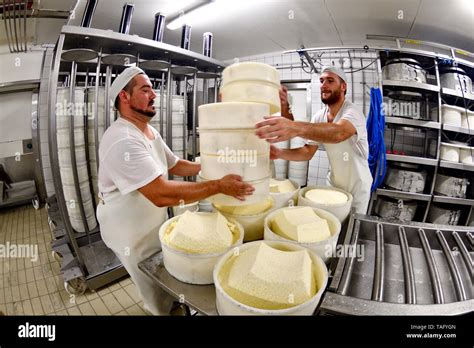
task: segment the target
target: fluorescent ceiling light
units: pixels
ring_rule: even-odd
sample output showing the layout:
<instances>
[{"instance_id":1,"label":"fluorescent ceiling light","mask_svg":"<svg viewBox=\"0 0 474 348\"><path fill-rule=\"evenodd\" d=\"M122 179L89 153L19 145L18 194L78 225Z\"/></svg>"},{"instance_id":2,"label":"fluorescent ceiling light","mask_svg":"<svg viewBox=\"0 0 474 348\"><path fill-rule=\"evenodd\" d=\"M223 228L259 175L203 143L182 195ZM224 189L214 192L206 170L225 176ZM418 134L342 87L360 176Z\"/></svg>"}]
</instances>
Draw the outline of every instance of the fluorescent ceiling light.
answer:
<instances>
[{"instance_id":1,"label":"fluorescent ceiling light","mask_svg":"<svg viewBox=\"0 0 474 348\"><path fill-rule=\"evenodd\" d=\"M472 12L474 12L474 1L472 0L465 0L463 1L466 7Z\"/></svg>"},{"instance_id":2,"label":"fluorescent ceiling light","mask_svg":"<svg viewBox=\"0 0 474 348\"><path fill-rule=\"evenodd\" d=\"M167 28L171 30L174 30L181 27L185 24L193 26L197 24L215 19L216 17L231 13L235 15L236 11L244 9L246 5L255 4L255 0L211 0L207 2L198 3L197 6L191 9L168 23Z\"/></svg>"}]
</instances>

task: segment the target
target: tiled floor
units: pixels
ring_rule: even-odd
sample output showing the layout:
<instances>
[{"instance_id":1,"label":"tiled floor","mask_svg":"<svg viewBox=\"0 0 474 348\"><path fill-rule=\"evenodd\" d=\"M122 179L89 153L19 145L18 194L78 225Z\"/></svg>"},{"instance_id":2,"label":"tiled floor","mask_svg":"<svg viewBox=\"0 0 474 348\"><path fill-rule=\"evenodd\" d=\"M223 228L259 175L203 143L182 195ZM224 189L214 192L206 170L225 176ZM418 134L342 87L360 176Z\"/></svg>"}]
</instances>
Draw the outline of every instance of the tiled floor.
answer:
<instances>
[{"instance_id":1,"label":"tiled floor","mask_svg":"<svg viewBox=\"0 0 474 348\"><path fill-rule=\"evenodd\" d=\"M51 240L51 234L47 221L47 213L45 207L37 211L30 205L10 209L0 210L0 244L5 251L5 245L38 245L39 258L35 262L28 258L6 257L4 250L0 255L0 311L7 315L146 315L143 306L143 302L139 300L135 286L129 277L109 285L94 292L88 291L82 296L71 296L65 291L62 277L60 273L60 264L53 258L50 244Z\"/></svg>"}]
</instances>

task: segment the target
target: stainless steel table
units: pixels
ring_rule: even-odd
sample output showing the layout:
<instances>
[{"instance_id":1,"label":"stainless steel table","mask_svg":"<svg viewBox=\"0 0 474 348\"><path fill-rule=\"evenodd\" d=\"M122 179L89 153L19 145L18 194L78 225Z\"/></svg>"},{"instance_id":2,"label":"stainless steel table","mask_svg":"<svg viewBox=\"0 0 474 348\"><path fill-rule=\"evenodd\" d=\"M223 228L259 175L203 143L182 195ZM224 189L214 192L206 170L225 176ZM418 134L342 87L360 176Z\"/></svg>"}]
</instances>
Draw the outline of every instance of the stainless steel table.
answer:
<instances>
[{"instance_id":1,"label":"stainless steel table","mask_svg":"<svg viewBox=\"0 0 474 348\"><path fill-rule=\"evenodd\" d=\"M171 276L165 268L163 262L162 252L158 252L147 259L138 264L139 268L151 278L156 284L178 300L179 301L187 305L201 314L206 315L218 315L215 303L215 289L214 285L193 285L182 282Z\"/></svg>"}]
</instances>

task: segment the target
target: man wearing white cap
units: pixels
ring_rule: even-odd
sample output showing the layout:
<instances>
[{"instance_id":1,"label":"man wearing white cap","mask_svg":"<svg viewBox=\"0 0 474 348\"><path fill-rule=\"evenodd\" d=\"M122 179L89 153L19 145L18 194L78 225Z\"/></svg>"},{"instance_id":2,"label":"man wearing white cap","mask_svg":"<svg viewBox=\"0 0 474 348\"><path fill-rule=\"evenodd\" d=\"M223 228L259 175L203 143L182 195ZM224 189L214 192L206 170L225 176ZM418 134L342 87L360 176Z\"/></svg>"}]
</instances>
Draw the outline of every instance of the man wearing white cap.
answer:
<instances>
[{"instance_id":1,"label":"man wearing white cap","mask_svg":"<svg viewBox=\"0 0 474 348\"><path fill-rule=\"evenodd\" d=\"M106 245L115 252L132 278L144 303L147 310L153 314L169 314L174 300L149 279L139 268L137 264L161 249L158 234L159 228L168 217L166 207L197 201L219 193L227 194L242 200L254 190L250 185L244 183L239 176L229 175L219 180L200 183L168 181L168 173L180 176L192 176L198 174L201 168L199 164L180 159L172 153L156 130L148 124L156 112L153 104L156 96L149 79L142 70L136 67L129 67L114 80L109 92L110 98L119 113L119 117L105 132L99 147L100 162L98 180L101 201L97 209L97 215L100 225L101 235Z\"/></svg>"},{"instance_id":2,"label":"man wearing white cap","mask_svg":"<svg viewBox=\"0 0 474 348\"><path fill-rule=\"evenodd\" d=\"M280 149L271 145L271 158L295 161L306 161L311 159L318 148L319 144L324 144L331 168L328 178L329 184L349 192L353 195L353 207L357 213L365 214L369 203L372 178L368 164L368 145L365 116L350 102L344 98L347 91L347 78L342 70L332 66L323 68L320 77L321 100L327 106L315 114L310 122L295 122L282 117L269 117L256 125L257 129L256 134L271 143L276 143L296 137L307 139L306 146L295 149Z\"/></svg>"}]
</instances>

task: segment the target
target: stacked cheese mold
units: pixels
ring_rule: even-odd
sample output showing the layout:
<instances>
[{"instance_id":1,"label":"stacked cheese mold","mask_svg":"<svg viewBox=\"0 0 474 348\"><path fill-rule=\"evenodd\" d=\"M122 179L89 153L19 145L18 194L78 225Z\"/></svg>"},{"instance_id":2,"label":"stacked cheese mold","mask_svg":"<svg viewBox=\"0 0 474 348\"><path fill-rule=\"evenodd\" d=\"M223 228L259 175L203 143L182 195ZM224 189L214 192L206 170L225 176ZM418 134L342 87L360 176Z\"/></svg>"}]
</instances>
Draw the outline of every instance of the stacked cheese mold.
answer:
<instances>
[{"instance_id":1,"label":"stacked cheese mold","mask_svg":"<svg viewBox=\"0 0 474 348\"><path fill-rule=\"evenodd\" d=\"M302 245L312 250L326 262L334 253L341 228L341 224L337 217L330 213L324 210L305 206L305 207L297 206L299 207L289 207L278 209L267 216L264 223L265 230L264 235L264 240L283 240Z\"/></svg>"},{"instance_id":2,"label":"stacked cheese mold","mask_svg":"<svg viewBox=\"0 0 474 348\"><path fill-rule=\"evenodd\" d=\"M279 97L280 79L278 71L269 65L258 63L241 63L229 66L223 72L223 80L221 90L222 103L204 105L199 107L200 147L203 180L209 180L218 179L228 174L242 175L244 181L252 184L255 188L255 192L243 202L231 197L220 194L213 197L213 203L224 205L241 205L255 203L263 200L268 196L270 175L269 144L255 135L255 124L263 120L265 116L280 111Z\"/></svg>"},{"instance_id":3,"label":"stacked cheese mold","mask_svg":"<svg viewBox=\"0 0 474 348\"><path fill-rule=\"evenodd\" d=\"M268 64L249 62L232 65L224 69L222 86L220 90L223 102L255 102L268 104L270 108L270 115L280 111L280 101L278 92L280 88L280 79L279 72Z\"/></svg>"},{"instance_id":4,"label":"stacked cheese mold","mask_svg":"<svg viewBox=\"0 0 474 348\"><path fill-rule=\"evenodd\" d=\"M242 176L244 181L254 185L255 191L252 196L248 196L244 203L230 196L219 194L210 198L214 203L225 205L239 205L255 203L268 197L269 189L270 167L269 151L270 146L265 140L258 138L255 134L255 124L269 114L269 105L261 103L237 102L224 102L199 106L200 142L200 153L202 169L200 176L204 180L215 180L229 174L234 174Z\"/></svg>"},{"instance_id":5,"label":"stacked cheese mold","mask_svg":"<svg viewBox=\"0 0 474 348\"><path fill-rule=\"evenodd\" d=\"M242 244L243 236L243 228L238 222L227 219L219 213L207 213L186 211L181 215L168 220L160 227L159 236L163 252L164 265L168 272L177 279L187 283L196 284L213 284L212 271L219 258L231 248Z\"/></svg>"},{"instance_id":6,"label":"stacked cheese mold","mask_svg":"<svg viewBox=\"0 0 474 348\"><path fill-rule=\"evenodd\" d=\"M335 215L342 224L349 215L353 198L350 193L336 187L318 186L308 186L305 188L300 190L298 194L298 206L308 206L325 210Z\"/></svg>"},{"instance_id":7,"label":"stacked cheese mold","mask_svg":"<svg viewBox=\"0 0 474 348\"><path fill-rule=\"evenodd\" d=\"M57 93L56 119L58 154L60 173L63 189L64 196L71 225L76 232L85 232L79 204L83 204L89 230L93 229L97 226L89 181L89 177L86 158L86 149L84 131L84 116L86 104L85 101L85 89L76 87L74 90L74 104L71 104L69 96L70 88L58 88ZM74 182L73 167L77 168L80 191L82 198L82 202L80 202L76 194ZM72 118L74 118L74 144L71 144L69 135L70 129L70 123ZM75 151L76 161L74 164L71 157L71 145Z\"/></svg>"},{"instance_id":8,"label":"stacked cheese mold","mask_svg":"<svg viewBox=\"0 0 474 348\"><path fill-rule=\"evenodd\" d=\"M184 97L179 95L172 95L172 151L180 158L185 158L184 137L188 136L185 128L184 117L185 119L184 110ZM151 120L149 124L159 131L160 131L160 114L161 96L159 90L155 90L156 96L154 103L156 114ZM164 141L166 142L167 136L167 95L164 93L163 114L163 128L162 132Z\"/></svg>"},{"instance_id":9,"label":"stacked cheese mold","mask_svg":"<svg viewBox=\"0 0 474 348\"><path fill-rule=\"evenodd\" d=\"M258 242L247 243L235 250L227 253L219 261L214 271L214 280L216 287L216 303L219 314L224 315L312 315L327 284L327 269L322 260L313 252L298 245L283 242L267 241L256 241Z\"/></svg>"},{"instance_id":10,"label":"stacked cheese mold","mask_svg":"<svg viewBox=\"0 0 474 348\"><path fill-rule=\"evenodd\" d=\"M96 109L95 105L96 101L96 88L89 88L87 92L88 116L88 120L87 124L88 132L88 143L89 159L94 195L94 199L97 206L99 204L98 175L97 155L98 145L96 147L95 138L95 118L97 117L98 127L98 137L99 143L105 131L105 120L106 114L105 95L105 91L104 87L98 87L97 108L97 115L96 114ZM109 114L110 124L114 123L115 115L113 105L109 105Z\"/></svg>"}]
</instances>

